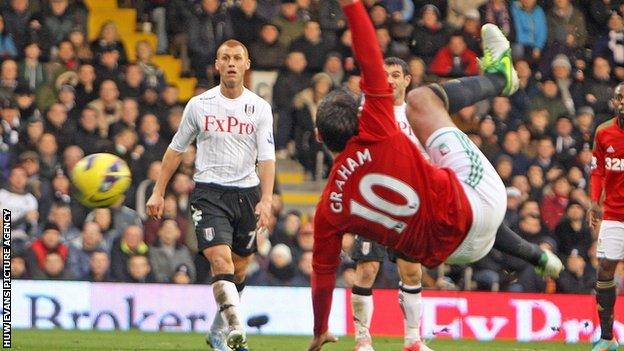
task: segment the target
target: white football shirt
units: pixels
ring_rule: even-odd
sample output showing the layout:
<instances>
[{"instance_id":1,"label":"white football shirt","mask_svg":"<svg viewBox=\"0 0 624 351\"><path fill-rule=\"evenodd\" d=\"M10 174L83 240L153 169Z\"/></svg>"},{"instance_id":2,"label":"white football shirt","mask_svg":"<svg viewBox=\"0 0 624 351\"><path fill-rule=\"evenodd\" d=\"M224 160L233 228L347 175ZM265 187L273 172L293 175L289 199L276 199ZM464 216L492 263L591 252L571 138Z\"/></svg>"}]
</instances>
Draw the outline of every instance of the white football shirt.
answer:
<instances>
[{"instance_id":1,"label":"white football shirt","mask_svg":"<svg viewBox=\"0 0 624 351\"><path fill-rule=\"evenodd\" d=\"M273 118L271 106L264 100L252 92L245 88L241 96L235 99L230 99L222 95L218 86L190 99L186 105L180 125L169 146L173 151L184 152L192 141L196 138L197 151L195 163L196 172L193 180L202 183L213 183L224 186L244 187L252 187L259 184L259 178L256 172L256 161L275 160L275 153L273 133Z\"/></svg>"},{"instance_id":2,"label":"white football shirt","mask_svg":"<svg viewBox=\"0 0 624 351\"><path fill-rule=\"evenodd\" d=\"M394 110L395 118L401 131L416 145L423 156L427 160L431 160L425 149L419 141L415 135L407 119L406 112L406 103L399 106L394 105Z\"/></svg>"}]
</instances>

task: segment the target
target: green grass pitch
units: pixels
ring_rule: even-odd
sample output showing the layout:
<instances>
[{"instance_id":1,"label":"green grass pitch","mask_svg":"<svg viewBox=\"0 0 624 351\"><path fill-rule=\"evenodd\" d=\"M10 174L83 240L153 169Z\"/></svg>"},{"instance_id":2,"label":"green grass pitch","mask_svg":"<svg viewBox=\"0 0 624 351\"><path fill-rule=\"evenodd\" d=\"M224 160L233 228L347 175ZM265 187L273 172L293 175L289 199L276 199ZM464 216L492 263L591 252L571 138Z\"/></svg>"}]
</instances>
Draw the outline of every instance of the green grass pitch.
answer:
<instances>
[{"instance_id":1,"label":"green grass pitch","mask_svg":"<svg viewBox=\"0 0 624 351\"><path fill-rule=\"evenodd\" d=\"M37 330L14 330L12 335L13 349L18 350L38 351L59 350L167 350L183 351L188 350L208 350L204 342L204 335L196 333L151 333L135 331L123 332L66 331L60 330L45 331ZM538 343L488 342L435 340L427 344L436 351L570 351L591 350L589 344L568 344L552 342ZM250 351L293 351L298 350L305 351L309 341L309 337L271 336L250 336ZM376 351L400 351L402 347L401 339L393 338L375 338L375 347ZM338 343L326 346L323 350L332 351L352 351L354 346L352 337L342 337Z\"/></svg>"}]
</instances>

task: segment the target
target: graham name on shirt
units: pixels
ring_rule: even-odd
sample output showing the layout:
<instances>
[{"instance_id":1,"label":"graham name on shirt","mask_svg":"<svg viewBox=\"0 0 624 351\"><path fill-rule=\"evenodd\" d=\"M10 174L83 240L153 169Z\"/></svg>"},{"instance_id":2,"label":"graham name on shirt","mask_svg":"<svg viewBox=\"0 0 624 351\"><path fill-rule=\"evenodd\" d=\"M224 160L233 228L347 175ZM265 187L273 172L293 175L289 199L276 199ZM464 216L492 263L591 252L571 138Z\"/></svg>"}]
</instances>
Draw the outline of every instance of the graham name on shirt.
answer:
<instances>
[{"instance_id":1,"label":"graham name on shirt","mask_svg":"<svg viewBox=\"0 0 624 351\"><path fill-rule=\"evenodd\" d=\"M333 213L341 213L343 210L343 190L344 186L349 179L349 178L357 168L361 166L366 162L372 162L372 157L369 149L367 148L363 151L357 151L355 157L348 157L339 167L336 173L335 185L338 191L330 193L330 208Z\"/></svg>"}]
</instances>

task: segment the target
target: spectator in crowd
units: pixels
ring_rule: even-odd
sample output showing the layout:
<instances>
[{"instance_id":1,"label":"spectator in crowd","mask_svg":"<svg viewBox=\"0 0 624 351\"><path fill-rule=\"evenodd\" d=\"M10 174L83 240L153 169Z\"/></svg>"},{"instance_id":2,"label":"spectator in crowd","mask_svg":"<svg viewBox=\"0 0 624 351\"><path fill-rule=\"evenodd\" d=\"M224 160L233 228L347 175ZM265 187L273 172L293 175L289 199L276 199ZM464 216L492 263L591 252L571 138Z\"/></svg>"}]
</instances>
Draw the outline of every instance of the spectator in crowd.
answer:
<instances>
[{"instance_id":1,"label":"spectator in crowd","mask_svg":"<svg viewBox=\"0 0 624 351\"><path fill-rule=\"evenodd\" d=\"M98 98L98 93L96 83L96 75L94 66L90 64L82 63L78 68L77 73L78 79L78 83L75 88L76 90L76 101L78 108L83 108L90 102Z\"/></svg>"},{"instance_id":2,"label":"spectator in crowd","mask_svg":"<svg viewBox=\"0 0 624 351\"><path fill-rule=\"evenodd\" d=\"M93 282L109 282L113 281L113 280L110 274L110 261L109 256L107 252L103 250L95 250L90 255L88 267L88 271L86 275L82 276L81 280Z\"/></svg>"},{"instance_id":3,"label":"spectator in crowd","mask_svg":"<svg viewBox=\"0 0 624 351\"><path fill-rule=\"evenodd\" d=\"M66 262L62 255L56 252L49 252L45 254L43 268L39 270L34 271L33 278L37 279L52 280L69 280L74 278L69 271L67 271L65 266Z\"/></svg>"},{"instance_id":4,"label":"spectator in crowd","mask_svg":"<svg viewBox=\"0 0 624 351\"><path fill-rule=\"evenodd\" d=\"M18 79L18 67L16 61L11 59L7 59L2 62L0 69L0 98L6 105L6 102L11 100L19 82Z\"/></svg>"},{"instance_id":5,"label":"spectator in crowd","mask_svg":"<svg viewBox=\"0 0 624 351\"><path fill-rule=\"evenodd\" d=\"M91 50L96 57L101 56L106 51L112 48L112 49L116 50L119 55L119 63L122 65L126 64L128 60L126 52L122 42L121 42L117 26L114 21L108 20L101 25L100 31L96 39L91 44Z\"/></svg>"},{"instance_id":6,"label":"spectator in crowd","mask_svg":"<svg viewBox=\"0 0 624 351\"><path fill-rule=\"evenodd\" d=\"M177 242L181 235L180 229L177 225L176 221L172 219L168 219L163 221L158 232L158 243L150 248L149 255L151 266L153 267L155 280L158 282L172 282L177 268L181 265L186 265L188 269L187 274L190 278L190 282L194 282L195 278L195 272L193 266L193 262L190 252L187 247L179 244Z\"/></svg>"},{"instance_id":7,"label":"spectator in crowd","mask_svg":"<svg viewBox=\"0 0 624 351\"><path fill-rule=\"evenodd\" d=\"M315 130L316 113L320 101L332 90L332 82L331 77L324 73L318 73L312 78L313 86L298 93L294 99L294 134L297 158L304 167L305 171L312 175L314 179L317 175L317 163L318 153L321 153L325 164L331 163L331 156L325 152L322 144L317 141L314 130Z\"/></svg>"},{"instance_id":8,"label":"spectator in crowd","mask_svg":"<svg viewBox=\"0 0 624 351\"><path fill-rule=\"evenodd\" d=\"M110 125L108 135L109 133L109 139L114 137L122 131L127 129L134 130L137 128L137 122L139 115L139 106L137 100L134 98L130 97L123 99L122 104L120 120Z\"/></svg>"},{"instance_id":9,"label":"spectator in crowd","mask_svg":"<svg viewBox=\"0 0 624 351\"><path fill-rule=\"evenodd\" d=\"M615 69L616 77L620 80L624 80L624 21L621 15L617 12L613 11L608 20L608 32L598 37L592 49L592 53L594 57L607 57Z\"/></svg>"},{"instance_id":10,"label":"spectator in crowd","mask_svg":"<svg viewBox=\"0 0 624 351\"><path fill-rule=\"evenodd\" d=\"M143 86L147 88L152 88L159 92L166 86L164 72L152 62L153 53L153 49L151 45L148 41L143 40L136 43L136 63L143 72Z\"/></svg>"},{"instance_id":11,"label":"spectator in crowd","mask_svg":"<svg viewBox=\"0 0 624 351\"><path fill-rule=\"evenodd\" d=\"M293 261L293 256L290 248L284 244L276 244L271 250L269 257L268 269L259 271L259 275L251 277L248 280L249 284L265 285L272 286L289 286L296 277L296 265Z\"/></svg>"},{"instance_id":12,"label":"spectator in crowd","mask_svg":"<svg viewBox=\"0 0 624 351\"><path fill-rule=\"evenodd\" d=\"M79 65L73 44L68 40L63 39L63 40L59 42L57 46L58 48L56 56L47 64L48 74L50 81L55 81L63 73L69 71L75 71ZM39 43L43 45L43 41Z\"/></svg>"},{"instance_id":13,"label":"spectator in crowd","mask_svg":"<svg viewBox=\"0 0 624 351\"><path fill-rule=\"evenodd\" d=\"M584 294L591 294L594 290L596 282L596 269L591 265L586 263L585 259L580 255L578 250L573 249L567 258L566 268L557 280L557 292L563 293Z\"/></svg>"},{"instance_id":14,"label":"spectator in crowd","mask_svg":"<svg viewBox=\"0 0 624 351\"><path fill-rule=\"evenodd\" d=\"M4 20L4 24L7 34L11 35L18 53L22 50L31 36L31 21L32 13L29 7L29 0L11 0L6 8L0 10Z\"/></svg>"},{"instance_id":15,"label":"spectator in crowd","mask_svg":"<svg viewBox=\"0 0 624 351\"><path fill-rule=\"evenodd\" d=\"M126 66L125 72L123 76L123 80L119 84L120 95L127 99L128 98L138 99L141 95L142 89L144 88L143 83L145 77L144 76L143 71L139 65L135 64L131 64Z\"/></svg>"},{"instance_id":16,"label":"spectator in crowd","mask_svg":"<svg viewBox=\"0 0 624 351\"><path fill-rule=\"evenodd\" d=\"M21 253L17 254L12 254L10 261L11 265L11 279L29 279L31 278L26 265L26 261L23 255Z\"/></svg>"},{"instance_id":17,"label":"spectator in crowd","mask_svg":"<svg viewBox=\"0 0 624 351\"><path fill-rule=\"evenodd\" d=\"M594 121L595 114L592 108L587 106L582 106L577 112L575 120L575 127L577 132L578 142L584 144L592 142L593 139L595 126Z\"/></svg>"},{"instance_id":18,"label":"spectator in crowd","mask_svg":"<svg viewBox=\"0 0 624 351\"><path fill-rule=\"evenodd\" d=\"M289 49L291 51L302 52L306 58L307 66L308 71L316 73L322 70L327 55L331 50L331 45L322 36L322 35L319 23L315 21L307 21L304 26L303 35L292 42Z\"/></svg>"},{"instance_id":19,"label":"spectator in crowd","mask_svg":"<svg viewBox=\"0 0 624 351\"><path fill-rule=\"evenodd\" d=\"M3 17L0 13L0 59L15 58L17 55L17 49L15 46L15 42L13 41L13 37L6 28L6 24Z\"/></svg>"},{"instance_id":20,"label":"spectator in crowd","mask_svg":"<svg viewBox=\"0 0 624 351\"><path fill-rule=\"evenodd\" d=\"M90 264L90 259L92 254L97 251L108 251L102 235L101 230L95 222L86 222L84 225L80 236L74 239L69 242L69 251L68 266L73 276L79 278L89 274Z\"/></svg>"},{"instance_id":21,"label":"spectator in crowd","mask_svg":"<svg viewBox=\"0 0 624 351\"><path fill-rule=\"evenodd\" d=\"M188 266L184 264L178 266L175 271L171 280L172 283L177 284L191 284L192 282L190 275L189 277L189 272L192 266Z\"/></svg>"},{"instance_id":22,"label":"spectator in crowd","mask_svg":"<svg viewBox=\"0 0 624 351\"><path fill-rule=\"evenodd\" d=\"M588 106L592 107L596 114L597 120L597 125L602 123L612 116L609 102L613 95L614 80L611 76L611 67L607 59L600 57L595 57L593 64L592 75L585 80L583 88L584 101Z\"/></svg>"},{"instance_id":23,"label":"spectator in crowd","mask_svg":"<svg viewBox=\"0 0 624 351\"><path fill-rule=\"evenodd\" d=\"M319 3L318 16L320 25L323 32L333 36L340 31L344 30L346 26L346 21L341 7L337 1L321 1ZM408 21L410 19L405 19ZM333 40L334 38L330 38Z\"/></svg>"},{"instance_id":24,"label":"spectator in crowd","mask_svg":"<svg viewBox=\"0 0 624 351\"><path fill-rule=\"evenodd\" d=\"M491 116L487 115L480 119L478 130L478 135L481 139L481 144L480 149L488 159L492 163L500 153L501 149L498 142L498 136L495 134L496 130L496 125L494 121Z\"/></svg>"},{"instance_id":25,"label":"spectator in crowd","mask_svg":"<svg viewBox=\"0 0 624 351\"><path fill-rule=\"evenodd\" d=\"M332 80L333 87L339 87L345 79L345 72L342 66L342 58L340 54L336 52L330 52L327 57L323 69L323 73L329 75Z\"/></svg>"},{"instance_id":26,"label":"spectator in crowd","mask_svg":"<svg viewBox=\"0 0 624 351\"><path fill-rule=\"evenodd\" d=\"M484 23L492 23L496 25L500 28L507 38L515 38L514 27L512 21L512 16L506 0L487 0L486 3L479 8L480 13Z\"/></svg>"},{"instance_id":27,"label":"spectator in crowd","mask_svg":"<svg viewBox=\"0 0 624 351\"><path fill-rule=\"evenodd\" d=\"M20 83L27 85L30 90L35 90L48 83L48 72L44 64L40 61L41 53L41 48L37 42L32 41L26 43L24 49L24 59L18 64L19 76Z\"/></svg>"},{"instance_id":28,"label":"spectator in crowd","mask_svg":"<svg viewBox=\"0 0 624 351\"><path fill-rule=\"evenodd\" d=\"M77 58L82 62L89 62L93 60L94 55L91 49L90 44L86 41L85 32L80 31L77 27L70 32L68 39L73 44L76 54Z\"/></svg>"},{"instance_id":29,"label":"spectator in crowd","mask_svg":"<svg viewBox=\"0 0 624 351\"><path fill-rule=\"evenodd\" d=\"M156 281L148 257L144 255L134 255L129 257L127 264L128 277L123 282L138 283L155 283Z\"/></svg>"},{"instance_id":30,"label":"spectator in crowd","mask_svg":"<svg viewBox=\"0 0 624 351\"><path fill-rule=\"evenodd\" d=\"M64 150L65 147L73 142L75 131L75 121L70 120L68 117L67 111L61 103L54 103L49 109L46 115L45 132L53 135L61 151Z\"/></svg>"},{"instance_id":31,"label":"spectator in crowd","mask_svg":"<svg viewBox=\"0 0 624 351\"><path fill-rule=\"evenodd\" d=\"M571 75L571 71L572 67L570 61L567 56L559 53L552 62L552 75L560 93L561 99L566 107L568 116L574 115L577 106L581 105L583 100L582 93L582 84L573 77Z\"/></svg>"},{"instance_id":32,"label":"spectator in crowd","mask_svg":"<svg viewBox=\"0 0 624 351\"><path fill-rule=\"evenodd\" d=\"M27 265L33 276L37 273L45 269L46 256L50 253L58 253L64 262L68 259L69 250L67 246L61 242L62 240L60 229L54 222L48 222L44 227L39 238L35 239L27 250L26 253Z\"/></svg>"},{"instance_id":33,"label":"spectator in crowd","mask_svg":"<svg viewBox=\"0 0 624 351\"><path fill-rule=\"evenodd\" d=\"M71 208L66 204L58 202L53 204L49 216L49 220L57 225L61 233L62 241L65 242L69 242L79 237L81 232L73 225Z\"/></svg>"},{"instance_id":34,"label":"spectator in crowd","mask_svg":"<svg viewBox=\"0 0 624 351\"><path fill-rule=\"evenodd\" d=\"M429 67L430 72L442 77L460 77L474 75L478 74L479 70L476 54L467 47L463 37L461 34L455 34L450 37L449 43L438 51Z\"/></svg>"},{"instance_id":35,"label":"spectator in crowd","mask_svg":"<svg viewBox=\"0 0 624 351\"><path fill-rule=\"evenodd\" d=\"M554 181L550 193L546 194L543 199L540 206L541 210L541 214L547 229L552 232L559 223L564 214L564 213L569 201L569 196L571 189L569 181L565 176L561 176Z\"/></svg>"},{"instance_id":36,"label":"spectator in crowd","mask_svg":"<svg viewBox=\"0 0 624 351\"><path fill-rule=\"evenodd\" d=\"M558 85L555 82L551 77L546 77L541 84L540 91L536 96L532 98L528 106L529 110L536 110L543 109L548 110L549 124L553 125L557 118L568 114L569 113L563 100L562 100Z\"/></svg>"},{"instance_id":37,"label":"spectator in crowd","mask_svg":"<svg viewBox=\"0 0 624 351\"><path fill-rule=\"evenodd\" d=\"M247 48L258 39L258 33L260 33L260 29L265 21L257 13L257 0L241 0L238 6L234 6L229 9L228 13L232 23L236 24L233 28L235 38L243 43Z\"/></svg>"},{"instance_id":38,"label":"spectator in crowd","mask_svg":"<svg viewBox=\"0 0 624 351\"><path fill-rule=\"evenodd\" d=\"M389 29L386 27L380 27L376 29L376 34L377 40L380 46L383 56L386 57L392 56L395 57L399 57L403 59L407 59L410 55L408 46L402 43L392 39Z\"/></svg>"},{"instance_id":39,"label":"spectator in crowd","mask_svg":"<svg viewBox=\"0 0 624 351\"><path fill-rule=\"evenodd\" d=\"M93 221L99 226L103 235L103 239L106 243L106 247L112 251L113 243L122 233L113 227L111 210L108 208L96 208L89 214L85 217L85 222Z\"/></svg>"},{"instance_id":40,"label":"spectator in crowd","mask_svg":"<svg viewBox=\"0 0 624 351\"><path fill-rule=\"evenodd\" d=\"M548 32L546 17L542 7L536 4L536 0L521 0L517 1L513 1L511 5L511 11L516 37L513 47L514 51L514 56L519 57L523 57L532 61L536 61L540 59L544 48L547 42Z\"/></svg>"},{"instance_id":41,"label":"spectator in crowd","mask_svg":"<svg viewBox=\"0 0 624 351\"><path fill-rule=\"evenodd\" d=\"M273 87L273 104L278 116L276 130L276 148L278 157L285 158L285 150L287 145L293 138L293 125L294 125L292 113L293 105L293 100L296 94L308 87L309 83L309 78L305 71L307 63L304 53L293 51L288 54L286 61L286 69L280 72Z\"/></svg>"},{"instance_id":42,"label":"spectator in crowd","mask_svg":"<svg viewBox=\"0 0 624 351\"><path fill-rule=\"evenodd\" d=\"M420 16L415 26L410 43L410 47L412 54L421 58L428 64L429 64L438 51L447 43L449 39L445 25L440 20L440 10L434 5L430 4L423 7L421 11Z\"/></svg>"},{"instance_id":43,"label":"spectator in crowd","mask_svg":"<svg viewBox=\"0 0 624 351\"><path fill-rule=\"evenodd\" d=\"M39 157L36 152L30 151L25 151L19 155L18 161L18 165L22 167L26 172L28 178L27 182L26 191L34 195L39 204L39 212L42 218L46 218L50 205L51 207L52 193L52 187L50 181L39 174Z\"/></svg>"},{"instance_id":44,"label":"spectator in crowd","mask_svg":"<svg viewBox=\"0 0 624 351\"><path fill-rule=\"evenodd\" d=\"M98 125L101 137L107 137L108 135L110 125L120 120L123 107L121 100L119 100L119 91L116 82L113 80L105 80L100 84L99 91L99 98L90 102L87 106L93 108L98 114Z\"/></svg>"},{"instance_id":45,"label":"spectator in crowd","mask_svg":"<svg viewBox=\"0 0 624 351\"><path fill-rule=\"evenodd\" d=\"M138 178L136 179L145 179L149 166L152 162L161 160L168 146L168 142L164 140L161 137L159 132L161 128L157 117L153 114L147 114L141 117L140 132L141 144L143 151L140 160L140 168L135 170L133 176Z\"/></svg>"},{"instance_id":46,"label":"spectator in crowd","mask_svg":"<svg viewBox=\"0 0 624 351\"><path fill-rule=\"evenodd\" d=\"M568 165L574 162L575 157L579 150L579 144L577 141L576 135L573 135L574 129L573 123L570 117L566 116L561 116L556 121L554 129L554 140L556 156L559 162L567 166Z\"/></svg>"},{"instance_id":47,"label":"spectator in crowd","mask_svg":"<svg viewBox=\"0 0 624 351\"><path fill-rule=\"evenodd\" d=\"M39 218L38 207L38 203L34 195L27 191L27 174L24 168L20 166L15 166L11 168L6 188L0 189L0 209L7 209L11 211L11 215L12 229L16 230L20 229L31 235L35 235L33 231L37 229L37 222Z\"/></svg>"},{"instance_id":48,"label":"spectator in crowd","mask_svg":"<svg viewBox=\"0 0 624 351\"><path fill-rule=\"evenodd\" d=\"M87 107L82 110L76 133L73 138L73 142L79 145L83 145L85 154L91 154L96 153L105 148L106 140L101 137L98 128L98 119L97 110Z\"/></svg>"},{"instance_id":49,"label":"spectator in crowd","mask_svg":"<svg viewBox=\"0 0 624 351\"><path fill-rule=\"evenodd\" d=\"M585 46L587 39L587 30L584 16L575 6L571 4L570 0L555 0L554 5L550 10L547 17L548 35L548 43L551 44L557 43L575 49L580 48Z\"/></svg>"},{"instance_id":50,"label":"spectator in crowd","mask_svg":"<svg viewBox=\"0 0 624 351\"><path fill-rule=\"evenodd\" d=\"M120 54L115 46L110 45L102 48L99 55L96 58L95 62L95 66L96 74L100 82L106 80L110 80L116 82L120 80L122 72L120 62Z\"/></svg>"},{"instance_id":51,"label":"spectator in crowd","mask_svg":"<svg viewBox=\"0 0 624 351\"><path fill-rule=\"evenodd\" d=\"M41 25L42 25L47 37L51 38L51 44L55 45L69 36L69 33L75 28L80 28L81 32L86 32L86 15L80 10L70 5L68 0L51 0L49 4L49 8L44 9L42 16L43 18Z\"/></svg>"},{"instance_id":52,"label":"spectator in crowd","mask_svg":"<svg viewBox=\"0 0 624 351\"><path fill-rule=\"evenodd\" d=\"M53 134L49 133L44 133L40 138L37 145L37 152L40 158L40 174L47 179L50 180L53 178L56 172L60 165L58 156L59 148L56 138Z\"/></svg>"},{"instance_id":53,"label":"spectator in crowd","mask_svg":"<svg viewBox=\"0 0 624 351\"><path fill-rule=\"evenodd\" d=\"M479 13L478 10L480 6L487 2L487 0L448 0L448 13L446 21L449 25L456 29L462 28L465 22L468 18L472 12L476 11L477 15Z\"/></svg>"},{"instance_id":54,"label":"spectator in crowd","mask_svg":"<svg viewBox=\"0 0 624 351\"><path fill-rule=\"evenodd\" d=\"M280 33L279 29L275 24L269 23L264 23L261 27L258 40L253 41L249 46L250 56L252 63L252 68L260 70L269 70L280 69L284 66L287 53L287 48L279 41Z\"/></svg>"},{"instance_id":55,"label":"spectator in crowd","mask_svg":"<svg viewBox=\"0 0 624 351\"><path fill-rule=\"evenodd\" d=\"M208 78L208 70L211 70L215 60L217 48L225 41L233 37L234 34L232 22L225 12L221 8L219 0L201 0L194 14L189 20L187 29L189 38L188 44L192 67L199 78L204 79Z\"/></svg>"},{"instance_id":56,"label":"spectator in crowd","mask_svg":"<svg viewBox=\"0 0 624 351\"><path fill-rule=\"evenodd\" d=\"M126 226L122 236L114 240L111 250L111 274L114 279L120 281L129 281L131 278L129 270L128 271L130 257L147 255L149 250L148 246L143 240L143 229L139 226L135 225ZM136 266L145 266L139 262Z\"/></svg>"},{"instance_id":57,"label":"spectator in crowd","mask_svg":"<svg viewBox=\"0 0 624 351\"><path fill-rule=\"evenodd\" d=\"M557 245L561 253L568 253L575 249L578 250L580 255L587 259L588 257L588 253L593 241L585 216L585 210L579 202L571 200L568 204L566 210L565 215L556 227L554 231L554 236L557 241Z\"/></svg>"},{"instance_id":58,"label":"spectator in crowd","mask_svg":"<svg viewBox=\"0 0 624 351\"><path fill-rule=\"evenodd\" d=\"M513 170L513 175L521 174L525 174L530 164L530 160L523 152L521 148L522 147L519 134L513 130L506 133L503 139L502 146L502 153L512 158Z\"/></svg>"},{"instance_id":59,"label":"spectator in crowd","mask_svg":"<svg viewBox=\"0 0 624 351\"><path fill-rule=\"evenodd\" d=\"M289 47L292 42L303 34L304 30L305 21L300 17L298 12L299 6L295 0L281 0L279 15L273 22L281 31L279 39L280 43L286 47Z\"/></svg>"}]
</instances>

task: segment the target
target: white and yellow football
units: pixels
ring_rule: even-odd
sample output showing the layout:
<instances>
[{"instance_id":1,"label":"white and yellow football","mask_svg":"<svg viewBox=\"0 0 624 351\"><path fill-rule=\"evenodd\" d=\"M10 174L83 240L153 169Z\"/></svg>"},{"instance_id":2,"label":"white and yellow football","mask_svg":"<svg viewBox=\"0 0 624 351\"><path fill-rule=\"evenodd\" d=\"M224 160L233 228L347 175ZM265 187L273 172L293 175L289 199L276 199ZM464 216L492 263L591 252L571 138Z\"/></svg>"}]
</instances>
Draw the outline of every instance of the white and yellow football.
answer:
<instances>
[{"instance_id":1,"label":"white and yellow football","mask_svg":"<svg viewBox=\"0 0 624 351\"><path fill-rule=\"evenodd\" d=\"M75 166L70 177L76 190L75 196L82 204L90 208L95 208L108 207L120 201L131 184L131 173L129 168L125 161L115 155L107 153L95 153L87 156L80 160Z\"/></svg>"}]
</instances>

